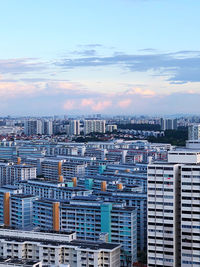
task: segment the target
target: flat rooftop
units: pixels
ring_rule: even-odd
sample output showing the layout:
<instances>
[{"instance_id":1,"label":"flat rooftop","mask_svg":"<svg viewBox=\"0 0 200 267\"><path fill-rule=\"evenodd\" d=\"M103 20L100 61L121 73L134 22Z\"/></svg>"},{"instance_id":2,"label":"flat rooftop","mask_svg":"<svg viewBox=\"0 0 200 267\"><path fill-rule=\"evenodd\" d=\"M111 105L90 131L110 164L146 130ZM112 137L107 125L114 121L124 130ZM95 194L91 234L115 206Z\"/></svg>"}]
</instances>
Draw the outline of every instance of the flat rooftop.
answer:
<instances>
[{"instance_id":1,"label":"flat rooftop","mask_svg":"<svg viewBox=\"0 0 200 267\"><path fill-rule=\"evenodd\" d=\"M8 237L2 236L0 233L0 240L2 239L7 241L10 242L17 242L21 243L26 242L33 242L40 243L46 246L68 246L73 247L71 246L78 247L79 247L83 249L89 249L94 250L105 249L109 249L111 250L121 246L119 245L121 244L111 243L107 243L99 241L95 241L93 242L85 240L86 241L78 240L78 239L70 241L71 242L67 241L66 242L54 240L48 241L44 239L38 239L22 237L17 237L12 236Z\"/></svg>"}]
</instances>

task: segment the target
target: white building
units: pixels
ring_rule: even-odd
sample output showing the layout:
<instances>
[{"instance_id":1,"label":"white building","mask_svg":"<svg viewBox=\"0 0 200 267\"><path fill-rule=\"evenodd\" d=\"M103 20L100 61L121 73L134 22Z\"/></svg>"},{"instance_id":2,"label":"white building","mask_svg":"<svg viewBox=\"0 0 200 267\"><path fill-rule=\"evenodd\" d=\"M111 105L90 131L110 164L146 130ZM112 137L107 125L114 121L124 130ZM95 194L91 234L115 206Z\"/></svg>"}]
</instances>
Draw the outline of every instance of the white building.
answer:
<instances>
[{"instance_id":1,"label":"white building","mask_svg":"<svg viewBox=\"0 0 200 267\"><path fill-rule=\"evenodd\" d=\"M42 121L40 120L26 120L25 123L24 130L25 134L29 136L32 135L42 134Z\"/></svg>"},{"instance_id":2,"label":"white building","mask_svg":"<svg viewBox=\"0 0 200 267\"><path fill-rule=\"evenodd\" d=\"M200 149L194 149L194 144L187 143L187 148L174 150L168 152L168 162L157 162L148 166L148 266L151 267L156 266L160 267L171 266L175 267L179 266L183 267L196 266L200 266L200 182Z\"/></svg>"},{"instance_id":3,"label":"white building","mask_svg":"<svg viewBox=\"0 0 200 267\"><path fill-rule=\"evenodd\" d=\"M200 138L200 124L192 124L194 125L189 125L188 128L188 140L199 140Z\"/></svg>"},{"instance_id":4,"label":"white building","mask_svg":"<svg viewBox=\"0 0 200 267\"><path fill-rule=\"evenodd\" d=\"M33 120L26 120L25 123L24 130L25 134L29 136L32 135L43 134L48 135L52 135L53 133L53 125L52 121L48 120L35 120L31 119Z\"/></svg>"},{"instance_id":5,"label":"white building","mask_svg":"<svg viewBox=\"0 0 200 267\"><path fill-rule=\"evenodd\" d=\"M176 130L177 128L177 119L165 119L161 118L160 122L161 124L161 130Z\"/></svg>"},{"instance_id":6,"label":"white building","mask_svg":"<svg viewBox=\"0 0 200 267\"><path fill-rule=\"evenodd\" d=\"M98 267L102 266L113 267L120 267L120 245L116 244L99 242L81 241L76 239L76 232L45 232L23 231L0 228L0 249L1 257L5 259L9 258L14 259L38 261L42 261L42 266L58 267L65 266L76 267L93 266Z\"/></svg>"},{"instance_id":7,"label":"white building","mask_svg":"<svg viewBox=\"0 0 200 267\"><path fill-rule=\"evenodd\" d=\"M42 121L42 134L47 135L52 135L53 133L53 122L49 120L46 120Z\"/></svg>"},{"instance_id":8,"label":"white building","mask_svg":"<svg viewBox=\"0 0 200 267\"><path fill-rule=\"evenodd\" d=\"M117 130L117 125L107 125L106 127L106 131L109 132L114 132L112 131Z\"/></svg>"},{"instance_id":9,"label":"white building","mask_svg":"<svg viewBox=\"0 0 200 267\"><path fill-rule=\"evenodd\" d=\"M84 123L84 134L86 135L93 132L104 133L105 133L105 120L85 120Z\"/></svg>"},{"instance_id":10,"label":"white building","mask_svg":"<svg viewBox=\"0 0 200 267\"><path fill-rule=\"evenodd\" d=\"M28 180L36 178L36 168L31 166L21 164L5 163L0 163L0 186L8 184L12 184L18 181L21 181Z\"/></svg>"},{"instance_id":11,"label":"white building","mask_svg":"<svg viewBox=\"0 0 200 267\"><path fill-rule=\"evenodd\" d=\"M80 121L78 120L70 120L69 125L69 135L80 135Z\"/></svg>"}]
</instances>

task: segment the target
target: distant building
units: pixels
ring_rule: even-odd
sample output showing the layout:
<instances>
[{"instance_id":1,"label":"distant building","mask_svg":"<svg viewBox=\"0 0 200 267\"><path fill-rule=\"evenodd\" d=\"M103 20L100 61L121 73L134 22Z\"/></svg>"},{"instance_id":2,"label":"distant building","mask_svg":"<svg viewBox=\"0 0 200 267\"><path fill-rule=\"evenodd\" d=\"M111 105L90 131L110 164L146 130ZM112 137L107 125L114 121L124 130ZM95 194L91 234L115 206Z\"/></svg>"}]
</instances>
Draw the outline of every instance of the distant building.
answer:
<instances>
[{"instance_id":1,"label":"distant building","mask_svg":"<svg viewBox=\"0 0 200 267\"><path fill-rule=\"evenodd\" d=\"M53 122L49 120L45 121L43 121L42 124L42 134L47 135L52 135L53 133Z\"/></svg>"},{"instance_id":2,"label":"distant building","mask_svg":"<svg viewBox=\"0 0 200 267\"><path fill-rule=\"evenodd\" d=\"M48 120L27 120L26 122L25 120L25 125L24 130L25 134L29 136L32 135L42 134L47 135L52 135L53 133L53 125L52 121Z\"/></svg>"},{"instance_id":3,"label":"distant building","mask_svg":"<svg viewBox=\"0 0 200 267\"><path fill-rule=\"evenodd\" d=\"M200 124L195 124L188 126L188 140L199 140L200 138Z\"/></svg>"},{"instance_id":4,"label":"distant building","mask_svg":"<svg viewBox=\"0 0 200 267\"><path fill-rule=\"evenodd\" d=\"M80 121L78 120L70 120L69 125L69 135L80 135Z\"/></svg>"},{"instance_id":5,"label":"distant building","mask_svg":"<svg viewBox=\"0 0 200 267\"><path fill-rule=\"evenodd\" d=\"M25 126L24 130L25 134L29 136L32 135L42 134L42 121L40 120L29 120L25 121Z\"/></svg>"},{"instance_id":6,"label":"distant building","mask_svg":"<svg viewBox=\"0 0 200 267\"><path fill-rule=\"evenodd\" d=\"M84 134L86 135L93 132L104 133L105 133L105 120L85 120L84 123Z\"/></svg>"},{"instance_id":7,"label":"distant building","mask_svg":"<svg viewBox=\"0 0 200 267\"><path fill-rule=\"evenodd\" d=\"M161 130L177 130L177 119L165 119L161 118L160 121L161 126Z\"/></svg>"},{"instance_id":8,"label":"distant building","mask_svg":"<svg viewBox=\"0 0 200 267\"><path fill-rule=\"evenodd\" d=\"M114 132L112 131L117 130L117 125L107 125L106 127L106 131L109 132Z\"/></svg>"}]
</instances>

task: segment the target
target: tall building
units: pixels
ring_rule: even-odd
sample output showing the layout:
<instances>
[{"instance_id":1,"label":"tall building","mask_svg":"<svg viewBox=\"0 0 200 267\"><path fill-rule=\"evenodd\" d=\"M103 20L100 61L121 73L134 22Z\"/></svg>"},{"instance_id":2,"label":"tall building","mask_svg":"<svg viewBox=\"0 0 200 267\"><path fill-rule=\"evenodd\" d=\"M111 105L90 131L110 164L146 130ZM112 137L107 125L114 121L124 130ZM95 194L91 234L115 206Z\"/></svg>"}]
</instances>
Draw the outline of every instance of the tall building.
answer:
<instances>
[{"instance_id":1,"label":"tall building","mask_svg":"<svg viewBox=\"0 0 200 267\"><path fill-rule=\"evenodd\" d=\"M176 130L177 128L177 119L165 119L161 118L160 121L161 126L161 130Z\"/></svg>"},{"instance_id":2,"label":"tall building","mask_svg":"<svg viewBox=\"0 0 200 267\"><path fill-rule=\"evenodd\" d=\"M0 186L1 186L9 184L14 184L15 182L28 180L36 178L36 169L37 168L26 165L19 164L5 163L0 163Z\"/></svg>"},{"instance_id":3,"label":"tall building","mask_svg":"<svg viewBox=\"0 0 200 267\"><path fill-rule=\"evenodd\" d=\"M53 122L49 120L46 120L42 121L42 134L47 135L52 135L53 133Z\"/></svg>"},{"instance_id":4,"label":"tall building","mask_svg":"<svg viewBox=\"0 0 200 267\"><path fill-rule=\"evenodd\" d=\"M110 132L114 132L112 131L117 130L117 125L107 125L106 127L106 131Z\"/></svg>"},{"instance_id":5,"label":"tall building","mask_svg":"<svg viewBox=\"0 0 200 267\"><path fill-rule=\"evenodd\" d=\"M200 178L200 154L199 143L195 150L193 142L191 149L189 142L186 149L177 149L168 153L168 162L155 163L148 166L148 266L151 267L168 266L179 267L200 266L200 186L199 180Z\"/></svg>"},{"instance_id":6,"label":"tall building","mask_svg":"<svg viewBox=\"0 0 200 267\"><path fill-rule=\"evenodd\" d=\"M30 229L32 226L32 203L35 198L36 200L36 197L32 195L16 194L12 194L10 197L10 220L9 225L18 229ZM4 212L5 214L5 209Z\"/></svg>"},{"instance_id":7,"label":"tall building","mask_svg":"<svg viewBox=\"0 0 200 267\"><path fill-rule=\"evenodd\" d=\"M69 125L69 135L80 135L80 121L78 120L70 120Z\"/></svg>"},{"instance_id":8,"label":"tall building","mask_svg":"<svg viewBox=\"0 0 200 267\"><path fill-rule=\"evenodd\" d=\"M93 132L104 133L105 133L105 120L85 120L84 123L84 134L86 135Z\"/></svg>"},{"instance_id":9,"label":"tall building","mask_svg":"<svg viewBox=\"0 0 200 267\"><path fill-rule=\"evenodd\" d=\"M200 138L200 124L192 124L194 125L189 125L188 128L188 140L199 140Z\"/></svg>"},{"instance_id":10,"label":"tall building","mask_svg":"<svg viewBox=\"0 0 200 267\"><path fill-rule=\"evenodd\" d=\"M29 136L32 135L42 134L42 121L40 120L26 120L25 122L25 126L24 130L25 134Z\"/></svg>"},{"instance_id":11,"label":"tall building","mask_svg":"<svg viewBox=\"0 0 200 267\"><path fill-rule=\"evenodd\" d=\"M52 121L48 120L27 120L26 122L25 120L25 125L24 130L25 134L29 136L32 135L43 134L48 135L52 135L53 133L53 125Z\"/></svg>"},{"instance_id":12,"label":"tall building","mask_svg":"<svg viewBox=\"0 0 200 267\"><path fill-rule=\"evenodd\" d=\"M62 160L55 158L45 158L45 160L43 160L41 164L42 174L44 177L49 179L50 180L58 181L59 176L62 175L62 165L65 161L66 160Z\"/></svg>"}]
</instances>

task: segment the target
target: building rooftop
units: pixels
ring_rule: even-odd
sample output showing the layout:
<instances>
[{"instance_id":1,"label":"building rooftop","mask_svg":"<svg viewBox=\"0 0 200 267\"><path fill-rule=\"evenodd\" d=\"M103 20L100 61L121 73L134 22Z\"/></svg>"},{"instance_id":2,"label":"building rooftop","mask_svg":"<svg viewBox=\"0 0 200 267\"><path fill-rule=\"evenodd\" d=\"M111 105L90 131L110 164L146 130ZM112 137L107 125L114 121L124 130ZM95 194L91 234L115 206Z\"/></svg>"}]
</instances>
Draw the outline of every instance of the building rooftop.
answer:
<instances>
[{"instance_id":1,"label":"building rooftop","mask_svg":"<svg viewBox=\"0 0 200 267\"><path fill-rule=\"evenodd\" d=\"M36 196L29 194L15 194L11 196L14 198L19 198L23 199L24 198L32 198L36 197Z\"/></svg>"},{"instance_id":2,"label":"building rooftop","mask_svg":"<svg viewBox=\"0 0 200 267\"><path fill-rule=\"evenodd\" d=\"M107 249L111 250L121 246L120 244L112 243L107 243L99 241L95 241L93 242L85 240L86 241L78 240L78 239L70 241L71 242L67 241L66 242L54 240L52 239L51 241L47 240L40 238L42 239L35 238L31 238L23 236L23 230L22 232L22 236L20 237L16 236L16 237L12 235L13 236L2 236L0 232L0 241L1 239L12 242L17 242L21 243L26 242L35 242L39 243L39 242L44 245L49 246L47 245L54 246L68 246L73 247L71 246L78 247L84 249L98 250L101 249Z\"/></svg>"},{"instance_id":3,"label":"building rooftop","mask_svg":"<svg viewBox=\"0 0 200 267\"><path fill-rule=\"evenodd\" d=\"M7 267L7 263L9 267L10 264L11 266L16 264L22 266L26 266L26 267L30 266L34 266L32 265L37 264L41 261L37 261L23 260L19 259L7 258L9 259L0 258L0 264L4 263Z\"/></svg>"}]
</instances>

